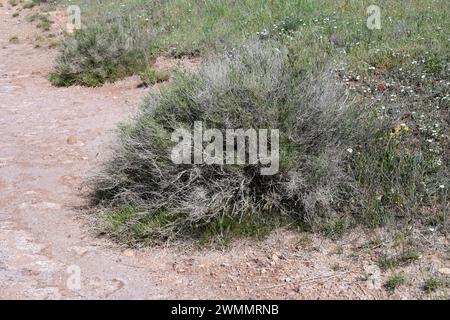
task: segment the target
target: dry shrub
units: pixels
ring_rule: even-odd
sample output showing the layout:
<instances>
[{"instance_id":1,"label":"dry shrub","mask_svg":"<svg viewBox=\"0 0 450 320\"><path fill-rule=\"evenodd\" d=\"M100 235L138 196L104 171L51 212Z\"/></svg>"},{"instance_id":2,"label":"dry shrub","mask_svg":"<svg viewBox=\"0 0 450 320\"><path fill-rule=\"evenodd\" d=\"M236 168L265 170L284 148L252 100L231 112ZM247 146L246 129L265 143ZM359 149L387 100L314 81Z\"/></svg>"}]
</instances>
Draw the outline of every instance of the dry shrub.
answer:
<instances>
[{"instance_id":1,"label":"dry shrub","mask_svg":"<svg viewBox=\"0 0 450 320\"><path fill-rule=\"evenodd\" d=\"M339 85L330 69L307 75L294 74L289 65L288 51L269 42L253 42L239 49L214 58L204 64L198 74L178 74L170 88L151 93L132 122L121 126L112 156L92 179L94 191L92 198L103 210L101 221L108 232L126 240L161 239L195 236L218 224L221 230L225 221L245 221L249 218L264 223L276 217L313 225L321 221L337 217L345 203L344 191L352 189L353 181L346 172L347 156L345 151L356 135L355 124L358 119L343 87ZM169 157L174 144L170 139L172 131L179 128L193 128L194 121L202 121L204 128L233 129L264 128L280 130L280 169L278 175L260 176L260 165L174 165Z\"/></svg>"}]
</instances>

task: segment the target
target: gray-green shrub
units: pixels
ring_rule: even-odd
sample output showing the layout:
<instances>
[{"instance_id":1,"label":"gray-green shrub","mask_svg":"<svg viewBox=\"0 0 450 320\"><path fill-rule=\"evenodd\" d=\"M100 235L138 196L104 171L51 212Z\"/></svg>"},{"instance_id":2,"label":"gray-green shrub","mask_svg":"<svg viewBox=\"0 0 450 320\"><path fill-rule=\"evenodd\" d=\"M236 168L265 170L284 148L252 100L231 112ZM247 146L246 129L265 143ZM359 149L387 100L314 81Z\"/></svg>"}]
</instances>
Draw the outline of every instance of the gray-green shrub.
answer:
<instances>
[{"instance_id":1,"label":"gray-green shrub","mask_svg":"<svg viewBox=\"0 0 450 320\"><path fill-rule=\"evenodd\" d=\"M313 227L320 221L341 217L347 204L346 193L354 189L354 181L346 171L349 159L346 151L360 132L354 128L360 117L343 86L338 84L334 71L328 68L300 78L290 67L287 50L269 42L254 42L206 62L197 74L177 74L172 87L150 94L133 122L121 126L113 156L93 179L93 200L107 207L105 215L110 217L115 208L132 207L134 212L114 231L117 235L133 233L133 229L143 221L154 226L140 236L146 238L191 237L200 229L228 218L239 221L248 217L264 220L269 215L304 222ZM260 176L258 165L174 165L171 160L171 133L178 128L191 128L195 121L202 121L205 128L232 129L264 128L280 130L280 172L273 176ZM153 217L162 218L164 222L155 227Z\"/></svg>"},{"instance_id":2,"label":"gray-green shrub","mask_svg":"<svg viewBox=\"0 0 450 320\"><path fill-rule=\"evenodd\" d=\"M75 84L90 86L97 86L109 81L113 81L137 72L146 68L149 62L142 44L149 42L150 34L140 29L130 17L111 17L101 23L92 24L88 27L75 31L73 35L67 37L60 46L60 50L56 60L55 70L50 75L49 79L55 86L69 86Z\"/></svg>"}]
</instances>

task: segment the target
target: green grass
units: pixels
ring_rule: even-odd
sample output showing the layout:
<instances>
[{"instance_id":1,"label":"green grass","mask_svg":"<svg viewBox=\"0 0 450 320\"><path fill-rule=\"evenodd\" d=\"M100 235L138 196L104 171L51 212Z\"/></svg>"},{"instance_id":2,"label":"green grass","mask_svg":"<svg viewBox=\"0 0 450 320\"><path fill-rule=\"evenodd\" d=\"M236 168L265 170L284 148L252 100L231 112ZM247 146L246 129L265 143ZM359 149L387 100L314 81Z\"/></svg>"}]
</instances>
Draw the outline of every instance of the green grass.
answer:
<instances>
[{"instance_id":1,"label":"green grass","mask_svg":"<svg viewBox=\"0 0 450 320\"><path fill-rule=\"evenodd\" d=\"M404 275L399 273L397 274L395 274L389 277L385 284L385 288L388 290L392 292L396 290L399 287L405 284L406 283L406 279Z\"/></svg>"},{"instance_id":2,"label":"green grass","mask_svg":"<svg viewBox=\"0 0 450 320\"><path fill-rule=\"evenodd\" d=\"M139 73L139 75L144 85L149 86L151 86L157 83L161 82L168 81L170 77L169 73L153 69L154 68L147 68L147 69Z\"/></svg>"},{"instance_id":3,"label":"green grass","mask_svg":"<svg viewBox=\"0 0 450 320\"><path fill-rule=\"evenodd\" d=\"M23 8L26 9L30 9L42 3L58 2L54 0L53 1L51 0L26 0L25 4L24 2L23 4Z\"/></svg>"},{"instance_id":4,"label":"green grass","mask_svg":"<svg viewBox=\"0 0 450 320\"><path fill-rule=\"evenodd\" d=\"M428 292L434 292L440 289L446 288L450 286L450 282L447 280L442 279L434 277L430 277L426 279L424 283L424 290Z\"/></svg>"},{"instance_id":5,"label":"green grass","mask_svg":"<svg viewBox=\"0 0 450 320\"><path fill-rule=\"evenodd\" d=\"M227 216L220 216L211 220L205 224L193 224L186 226L189 231L197 243L203 245L226 245L232 240L238 238L250 238L262 239L266 238L275 227L280 227L288 225L295 228L296 224L295 221L286 217L281 217L265 214L251 216L246 216L240 219L234 219ZM174 217L168 214L166 210L162 209L152 216L146 215L145 211L141 211L137 208L132 206L123 206L111 212L99 216L99 221L100 231L111 235L120 242L130 245L135 245L144 243L148 244L170 240L172 237L167 237L159 238L158 230L165 228L175 221ZM128 232L121 232L126 229ZM128 227L132 225L131 229Z\"/></svg>"},{"instance_id":6,"label":"green grass","mask_svg":"<svg viewBox=\"0 0 450 320\"><path fill-rule=\"evenodd\" d=\"M30 9L34 7L35 7L36 4L32 1L28 2L26 2L23 6L24 9Z\"/></svg>"},{"instance_id":7,"label":"green grass","mask_svg":"<svg viewBox=\"0 0 450 320\"><path fill-rule=\"evenodd\" d=\"M54 21L51 21L47 15L39 15L38 18L38 22L36 26L38 28L44 31L49 31L53 22Z\"/></svg>"},{"instance_id":8,"label":"green grass","mask_svg":"<svg viewBox=\"0 0 450 320\"><path fill-rule=\"evenodd\" d=\"M379 265L382 270L389 270L387 269L393 270L398 267L406 265L414 262L415 261L419 259L419 253L414 249L411 248L406 250L398 255L389 257L384 255L380 261Z\"/></svg>"},{"instance_id":9,"label":"green grass","mask_svg":"<svg viewBox=\"0 0 450 320\"><path fill-rule=\"evenodd\" d=\"M130 205L126 205L118 208L106 215L99 215L99 224L101 232L107 233L114 236L118 241L132 245L152 240L151 236L157 229L170 224L171 220L166 214L164 210L161 210L151 217L142 213L138 208ZM128 230L129 225L132 225L130 232L124 233L121 231L124 229Z\"/></svg>"},{"instance_id":10,"label":"green grass","mask_svg":"<svg viewBox=\"0 0 450 320\"><path fill-rule=\"evenodd\" d=\"M233 218L225 215L219 216L206 225L194 226L190 232L194 234L194 238L201 244L227 244L234 239L245 238L264 239L268 236L274 228L281 227L286 227L288 224L291 228L296 226L295 220L286 217L282 217L265 214L256 214L258 215L245 216L240 219Z\"/></svg>"},{"instance_id":11,"label":"green grass","mask_svg":"<svg viewBox=\"0 0 450 320\"><path fill-rule=\"evenodd\" d=\"M212 52L227 50L237 46L251 38L260 37L262 33L287 45L302 46L300 59L297 64L309 64L329 58L329 55L343 57L349 63L349 68L362 76L369 74L368 67L387 69L397 68L416 60L427 51L445 60L448 55L448 3L444 0L410 1L408 7L398 2L380 3L382 14L382 29L373 31L366 28L366 7L373 3L369 1L325 1L301 0L275 1L249 0L232 2L221 0L204 2L200 1L169 0L159 1L127 0L119 7L115 1L80 1L83 18L86 28L79 32L87 34L99 29L104 33L115 32L114 27L110 28L106 23L120 24L126 33L136 30L133 34L133 45L126 50L143 50L147 54L141 58L155 56L168 51L175 57L186 55L207 55ZM90 72L90 64L76 72ZM109 57L105 53L104 64L110 64ZM71 64L70 58L64 62ZM80 50L79 55L87 54ZM438 61L436 68L441 69ZM74 71L71 76L77 77Z\"/></svg>"}]
</instances>

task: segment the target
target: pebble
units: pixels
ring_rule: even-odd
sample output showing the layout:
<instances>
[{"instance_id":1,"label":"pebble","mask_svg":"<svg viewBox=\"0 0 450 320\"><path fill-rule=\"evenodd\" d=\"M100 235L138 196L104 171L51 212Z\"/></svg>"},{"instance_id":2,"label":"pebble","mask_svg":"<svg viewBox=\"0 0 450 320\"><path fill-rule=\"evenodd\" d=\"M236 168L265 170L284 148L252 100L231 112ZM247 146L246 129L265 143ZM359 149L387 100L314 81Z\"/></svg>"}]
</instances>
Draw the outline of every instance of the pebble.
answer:
<instances>
[{"instance_id":1,"label":"pebble","mask_svg":"<svg viewBox=\"0 0 450 320\"><path fill-rule=\"evenodd\" d=\"M68 137L67 140L67 144L72 145L77 143L77 137L72 135Z\"/></svg>"},{"instance_id":2,"label":"pebble","mask_svg":"<svg viewBox=\"0 0 450 320\"><path fill-rule=\"evenodd\" d=\"M133 257L134 255L134 251L132 250L126 250L122 253L126 256L129 257Z\"/></svg>"},{"instance_id":3,"label":"pebble","mask_svg":"<svg viewBox=\"0 0 450 320\"><path fill-rule=\"evenodd\" d=\"M450 268L441 268L437 271L440 273L444 275L450 275Z\"/></svg>"}]
</instances>

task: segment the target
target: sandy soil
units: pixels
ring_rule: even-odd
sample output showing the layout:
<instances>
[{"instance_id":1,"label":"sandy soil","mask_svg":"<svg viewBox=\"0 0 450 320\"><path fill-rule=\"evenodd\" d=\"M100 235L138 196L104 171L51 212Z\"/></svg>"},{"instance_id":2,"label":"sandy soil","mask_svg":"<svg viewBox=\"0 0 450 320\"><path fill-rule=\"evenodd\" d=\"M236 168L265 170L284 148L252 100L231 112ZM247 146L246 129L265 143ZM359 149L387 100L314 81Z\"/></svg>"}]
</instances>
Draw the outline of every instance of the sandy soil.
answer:
<instances>
[{"instance_id":1,"label":"sandy soil","mask_svg":"<svg viewBox=\"0 0 450 320\"><path fill-rule=\"evenodd\" d=\"M446 238L433 231L410 233L416 245L429 249L415 261L400 268L407 278L407 284L390 294L382 285L393 271L380 272L376 265L382 253L398 250L388 233L378 230L368 234L360 230L355 230L337 242L314 235L277 230L265 241L240 240L223 249L199 248L187 245L137 249L122 248L96 236L89 228L80 208L84 205L82 183L85 176L107 153L107 143L113 137L112 130L117 122L125 120L134 113L139 102L148 89L138 88L139 80L134 77L98 88L54 88L46 81L56 50L47 48L53 40L25 19L30 10L22 10L19 17L13 18L11 13L18 11L4 2L0 9L0 299L93 299L220 298L338 299L411 298L448 298L448 292L425 293L421 288L426 277L449 265L448 243ZM160 58L156 64L164 69L174 65ZM80 276L80 287L73 284L78 271ZM54 24L51 32L58 33L59 24ZM11 43L10 38L18 36L18 43Z\"/></svg>"}]
</instances>

